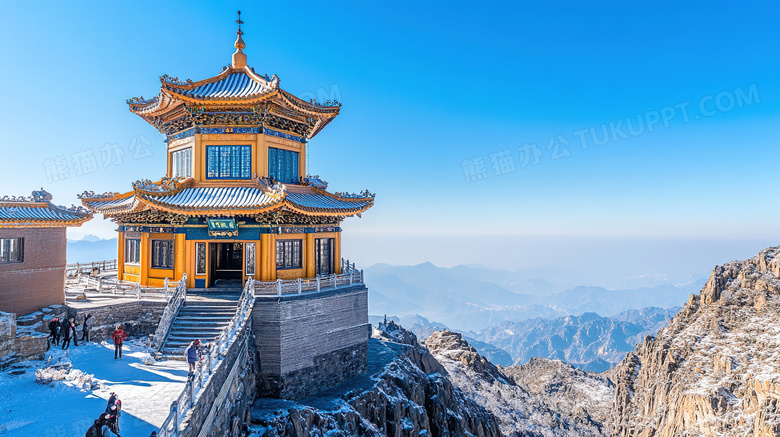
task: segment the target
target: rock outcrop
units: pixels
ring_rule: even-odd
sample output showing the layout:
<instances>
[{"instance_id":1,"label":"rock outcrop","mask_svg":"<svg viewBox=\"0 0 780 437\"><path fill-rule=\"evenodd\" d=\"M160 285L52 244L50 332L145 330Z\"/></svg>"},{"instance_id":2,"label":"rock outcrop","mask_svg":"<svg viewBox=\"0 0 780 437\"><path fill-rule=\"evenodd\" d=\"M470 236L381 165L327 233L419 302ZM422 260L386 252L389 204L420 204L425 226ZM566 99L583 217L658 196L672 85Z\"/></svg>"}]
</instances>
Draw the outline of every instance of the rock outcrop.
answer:
<instances>
[{"instance_id":1,"label":"rock outcrop","mask_svg":"<svg viewBox=\"0 0 780 437\"><path fill-rule=\"evenodd\" d=\"M717 435L765 437L780 435L780 332L780 247L773 247L746 261L736 261L716 267L699 295L692 295L682 310L656 338L648 337L611 372L617 383L613 409L614 433L618 436L672 436Z\"/></svg>"},{"instance_id":2,"label":"rock outcrop","mask_svg":"<svg viewBox=\"0 0 780 437\"><path fill-rule=\"evenodd\" d=\"M538 359L525 366L497 367L481 356L462 338L461 334L448 331L441 331L433 334L425 343L433 355L446 369L453 384L497 417L503 434L510 436L609 436L609 427L606 421L614 388L607 379L588 374L562 362Z\"/></svg>"},{"instance_id":3,"label":"rock outcrop","mask_svg":"<svg viewBox=\"0 0 780 437\"><path fill-rule=\"evenodd\" d=\"M251 435L262 436L289 436L302 437L326 435L331 436L462 436L495 437L502 436L495 416L458 390L448 378L445 370L417 340L415 335L390 322L369 341L369 375L365 378L342 385L326 393L297 402L261 399L253 405Z\"/></svg>"}]
</instances>

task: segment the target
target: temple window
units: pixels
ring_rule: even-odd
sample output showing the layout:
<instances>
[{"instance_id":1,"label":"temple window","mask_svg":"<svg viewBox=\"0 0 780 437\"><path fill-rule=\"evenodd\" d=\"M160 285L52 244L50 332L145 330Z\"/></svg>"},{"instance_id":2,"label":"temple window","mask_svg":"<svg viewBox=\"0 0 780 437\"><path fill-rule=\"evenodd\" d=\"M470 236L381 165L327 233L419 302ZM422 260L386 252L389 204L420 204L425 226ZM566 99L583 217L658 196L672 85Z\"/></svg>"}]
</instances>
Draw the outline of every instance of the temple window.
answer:
<instances>
[{"instance_id":1,"label":"temple window","mask_svg":"<svg viewBox=\"0 0 780 437\"><path fill-rule=\"evenodd\" d=\"M152 240L152 255L151 268L169 269L173 269L174 259L174 244L173 240Z\"/></svg>"},{"instance_id":2,"label":"temple window","mask_svg":"<svg viewBox=\"0 0 780 437\"><path fill-rule=\"evenodd\" d=\"M294 184L298 183L299 177L299 153L282 149L273 148L269 148L269 176L280 182Z\"/></svg>"},{"instance_id":3,"label":"temple window","mask_svg":"<svg viewBox=\"0 0 780 437\"><path fill-rule=\"evenodd\" d=\"M192 148L187 148L182 150L176 151L171 153L172 173L172 177L192 177Z\"/></svg>"},{"instance_id":4,"label":"temple window","mask_svg":"<svg viewBox=\"0 0 780 437\"><path fill-rule=\"evenodd\" d=\"M245 145L239 146L207 146L207 160L206 164L207 170L207 179L251 179L251 146Z\"/></svg>"},{"instance_id":5,"label":"temple window","mask_svg":"<svg viewBox=\"0 0 780 437\"><path fill-rule=\"evenodd\" d=\"M302 268L302 240L281 240L276 242L276 263L277 269L287 269Z\"/></svg>"},{"instance_id":6,"label":"temple window","mask_svg":"<svg viewBox=\"0 0 780 437\"><path fill-rule=\"evenodd\" d=\"M125 263L134 264L140 263L140 239L126 239L125 242Z\"/></svg>"},{"instance_id":7,"label":"temple window","mask_svg":"<svg viewBox=\"0 0 780 437\"><path fill-rule=\"evenodd\" d=\"M0 240L0 263L14 263L23 262L23 258L24 238L4 238Z\"/></svg>"}]
</instances>

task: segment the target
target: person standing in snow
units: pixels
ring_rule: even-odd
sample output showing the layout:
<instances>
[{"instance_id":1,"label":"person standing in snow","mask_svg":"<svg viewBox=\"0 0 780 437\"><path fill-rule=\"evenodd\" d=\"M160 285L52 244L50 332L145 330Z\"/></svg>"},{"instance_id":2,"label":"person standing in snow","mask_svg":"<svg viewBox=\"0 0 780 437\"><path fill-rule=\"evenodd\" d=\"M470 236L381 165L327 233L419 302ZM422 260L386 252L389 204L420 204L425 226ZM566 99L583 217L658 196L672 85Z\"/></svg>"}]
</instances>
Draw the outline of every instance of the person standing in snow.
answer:
<instances>
[{"instance_id":1,"label":"person standing in snow","mask_svg":"<svg viewBox=\"0 0 780 437\"><path fill-rule=\"evenodd\" d=\"M83 326L83 332L82 341L86 341L89 342L90 340L90 332L93 326L94 322L90 313L88 313L85 318Z\"/></svg>"},{"instance_id":2,"label":"person standing in snow","mask_svg":"<svg viewBox=\"0 0 780 437\"><path fill-rule=\"evenodd\" d=\"M50 337L52 341L55 345L59 345L59 320L56 316L49 322L48 326L50 331Z\"/></svg>"},{"instance_id":3,"label":"person standing in snow","mask_svg":"<svg viewBox=\"0 0 780 437\"><path fill-rule=\"evenodd\" d=\"M69 349L71 337L72 330L71 325L67 318L63 318L63 320L60 325L60 329L62 337L62 349L65 350Z\"/></svg>"},{"instance_id":4,"label":"person standing in snow","mask_svg":"<svg viewBox=\"0 0 780 437\"><path fill-rule=\"evenodd\" d=\"M106 410L106 414L108 421L108 425L112 431L118 435L119 433L119 419L121 415L122 404L116 393L112 392L108 400Z\"/></svg>"},{"instance_id":5,"label":"person standing in snow","mask_svg":"<svg viewBox=\"0 0 780 437\"><path fill-rule=\"evenodd\" d=\"M78 340L77 329L74 318L70 318L69 324L71 329L71 334L73 338L73 342L74 346L78 346Z\"/></svg>"},{"instance_id":6,"label":"person standing in snow","mask_svg":"<svg viewBox=\"0 0 780 437\"><path fill-rule=\"evenodd\" d=\"M202 359L202 352L200 346L200 341L201 340L197 339L192 341L185 351L185 355L189 365L189 376L194 375L196 364L198 362Z\"/></svg>"},{"instance_id":7,"label":"person standing in snow","mask_svg":"<svg viewBox=\"0 0 780 437\"><path fill-rule=\"evenodd\" d=\"M128 338L127 334L121 327L121 325L117 325L115 330L111 336L114 342L115 348L115 355L114 359L116 359L118 353L119 358L122 359L122 350L124 339Z\"/></svg>"}]
</instances>

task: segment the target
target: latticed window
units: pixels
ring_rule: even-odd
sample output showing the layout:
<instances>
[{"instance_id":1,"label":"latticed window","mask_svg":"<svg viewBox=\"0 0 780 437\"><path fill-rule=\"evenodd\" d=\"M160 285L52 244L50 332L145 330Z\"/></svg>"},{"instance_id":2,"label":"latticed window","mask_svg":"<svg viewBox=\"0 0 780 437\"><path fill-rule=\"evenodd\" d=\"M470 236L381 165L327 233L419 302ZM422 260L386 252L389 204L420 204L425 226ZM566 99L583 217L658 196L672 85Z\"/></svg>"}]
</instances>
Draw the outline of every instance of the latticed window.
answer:
<instances>
[{"instance_id":1,"label":"latticed window","mask_svg":"<svg viewBox=\"0 0 780 437\"><path fill-rule=\"evenodd\" d=\"M136 264L140 262L140 239L125 239L125 263Z\"/></svg>"},{"instance_id":2,"label":"latticed window","mask_svg":"<svg viewBox=\"0 0 780 437\"><path fill-rule=\"evenodd\" d=\"M302 240L281 240L276 242L276 263L277 269L285 269L302 268Z\"/></svg>"},{"instance_id":3,"label":"latticed window","mask_svg":"<svg viewBox=\"0 0 780 437\"><path fill-rule=\"evenodd\" d=\"M196 243L196 275L204 275L207 273L206 266L206 243Z\"/></svg>"},{"instance_id":4,"label":"latticed window","mask_svg":"<svg viewBox=\"0 0 780 437\"><path fill-rule=\"evenodd\" d=\"M152 240L152 257L151 268L174 269L174 244L173 240Z\"/></svg>"},{"instance_id":5,"label":"latticed window","mask_svg":"<svg viewBox=\"0 0 780 437\"><path fill-rule=\"evenodd\" d=\"M24 238L4 238L0 240L0 263L14 263L23 262L24 254Z\"/></svg>"},{"instance_id":6,"label":"latticed window","mask_svg":"<svg viewBox=\"0 0 780 437\"><path fill-rule=\"evenodd\" d=\"M192 177L192 148L182 149L171 153L172 173L172 177Z\"/></svg>"},{"instance_id":7,"label":"latticed window","mask_svg":"<svg viewBox=\"0 0 780 437\"><path fill-rule=\"evenodd\" d=\"M278 181L293 184L298 183L299 177L299 153L282 149L273 148L269 148L269 176Z\"/></svg>"},{"instance_id":8,"label":"latticed window","mask_svg":"<svg viewBox=\"0 0 780 437\"><path fill-rule=\"evenodd\" d=\"M251 179L251 146L245 145L239 146L207 146L207 179Z\"/></svg>"}]
</instances>

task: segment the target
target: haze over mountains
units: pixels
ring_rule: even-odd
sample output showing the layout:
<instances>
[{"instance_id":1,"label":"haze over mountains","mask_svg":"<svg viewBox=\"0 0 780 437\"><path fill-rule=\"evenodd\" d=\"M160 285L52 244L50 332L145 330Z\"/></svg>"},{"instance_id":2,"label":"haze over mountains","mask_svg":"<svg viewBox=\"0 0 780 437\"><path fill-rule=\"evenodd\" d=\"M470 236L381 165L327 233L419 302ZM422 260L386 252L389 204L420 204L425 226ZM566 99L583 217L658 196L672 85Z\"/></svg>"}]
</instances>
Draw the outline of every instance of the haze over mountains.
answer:
<instances>
[{"instance_id":1,"label":"haze over mountains","mask_svg":"<svg viewBox=\"0 0 780 437\"><path fill-rule=\"evenodd\" d=\"M414 266L392 266L380 264L365 269L369 291L369 313L377 315L385 314L402 316L416 314L455 330L476 332L509 321L515 322L535 318L553 319L564 316L593 312L601 316L612 316L627 310L649 307L669 308L683 305L691 293L697 292L705 282L704 278L683 284L671 284L658 277L635 278L635 282L643 284L640 288L611 290L601 287L557 283L547 277L532 277L522 271L510 272L471 266L459 266L451 268L441 268L429 263Z\"/></svg>"},{"instance_id":2,"label":"haze over mountains","mask_svg":"<svg viewBox=\"0 0 780 437\"><path fill-rule=\"evenodd\" d=\"M117 238L107 239L102 239L96 236L90 234L85 236L81 239L77 240L67 239L67 263L82 263L114 259L117 257Z\"/></svg>"}]
</instances>

